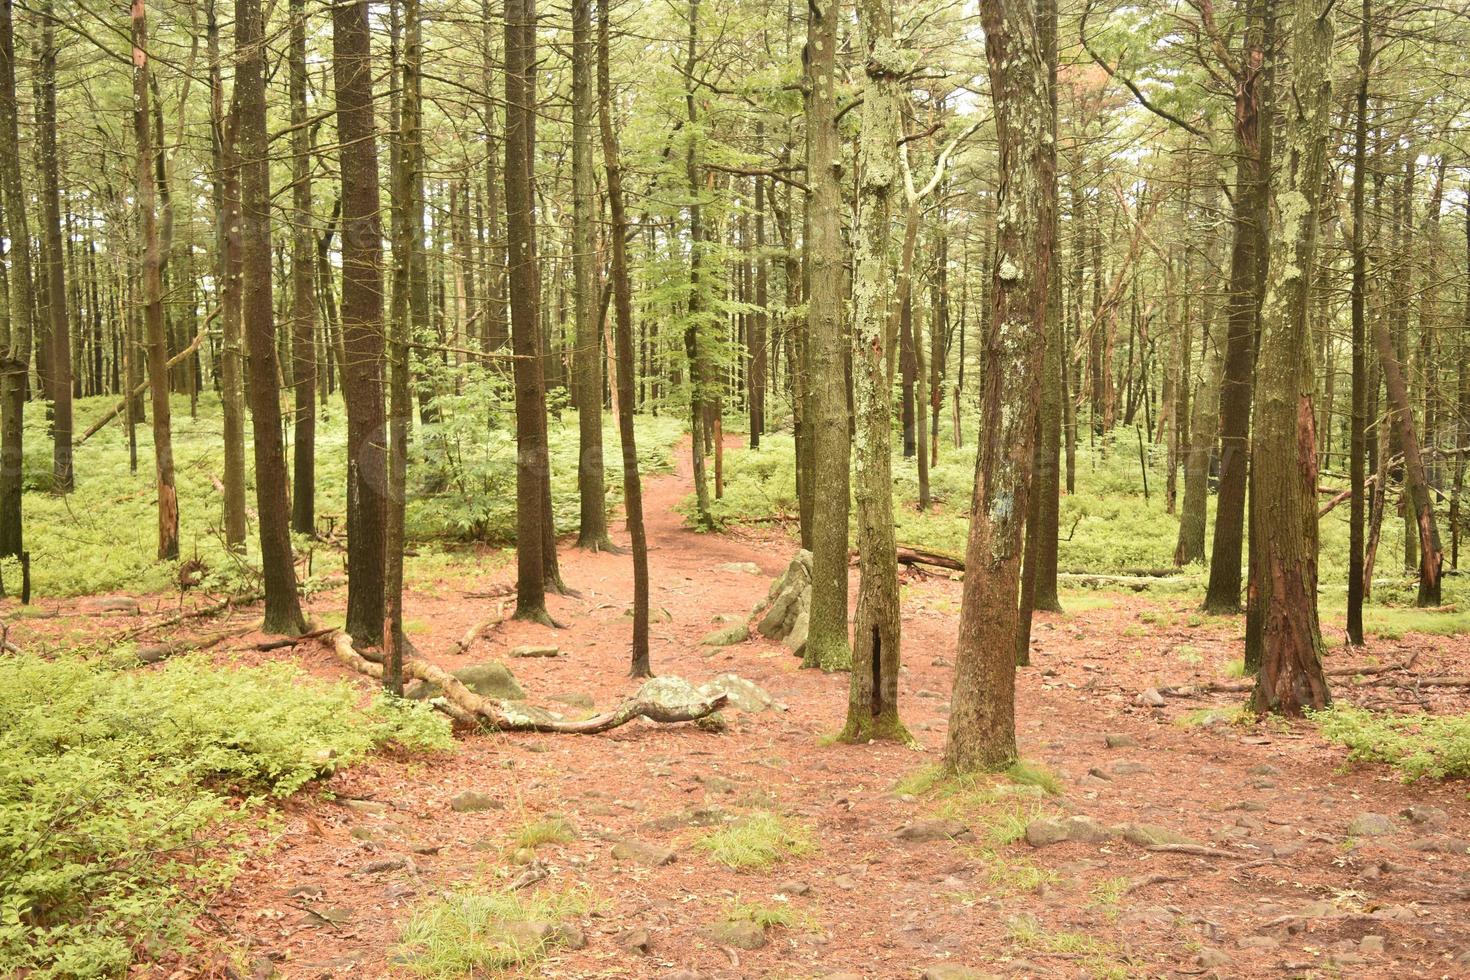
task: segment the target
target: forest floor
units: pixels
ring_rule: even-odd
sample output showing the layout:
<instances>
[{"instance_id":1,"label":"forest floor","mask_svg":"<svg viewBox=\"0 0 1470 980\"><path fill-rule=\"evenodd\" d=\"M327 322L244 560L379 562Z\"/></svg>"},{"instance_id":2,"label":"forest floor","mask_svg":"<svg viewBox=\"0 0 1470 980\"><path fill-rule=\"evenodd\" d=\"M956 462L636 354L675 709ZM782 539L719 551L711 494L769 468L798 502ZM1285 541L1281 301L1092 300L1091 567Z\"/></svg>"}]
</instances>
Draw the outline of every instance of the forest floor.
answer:
<instances>
[{"instance_id":1,"label":"forest floor","mask_svg":"<svg viewBox=\"0 0 1470 980\"><path fill-rule=\"evenodd\" d=\"M923 791L922 771L939 760L945 738L961 585L954 578L905 569L901 712L920 745L830 743L844 716L848 676L801 669L785 647L758 637L730 647L700 645L728 614L744 619L796 550L780 527L694 534L674 510L691 487L685 450L675 472L645 479L653 598L653 669L699 682L730 671L761 686L775 703L759 713L728 709L728 733L636 722L606 735L470 734L453 753L376 755L296 795L253 835L242 872L201 918L201 954L139 970L141 976L411 977L415 960L400 934L415 909L458 887L500 888L523 873L533 844L538 891L585 887L595 907L575 921L572 946L552 945L526 975L597 977L1314 976L1470 976L1470 804L1463 781L1404 783L1386 766L1344 766L1345 752L1307 723L1242 723L1239 691L1169 693L1161 707L1140 703L1140 692L1223 682L1241 647L1242 620L1197 616L1191 598L1088 592L1064 594L1065 613L1037 615L1032 667L1020 671L1017 694L1021 753L1060 781L1058 796L1002 785ZM431 582L416 579L405 603L420 654L449 669L496 659L509 665L532 702L575 714L569 704L608 706L637 685L627 677L629 558L562 548L561 569L578 596L550 599L561 630L504 621L457 655L454 641L500 606L514 569L502 559L464 565ZM757 870L731 871L695 845L714 825L773 811L810 833L811 851ZM1410 634L1354 654L1333 650L1330 669L1416 660L1411 675L1470 674L1470 641ZM19 620L10 638L23 645L68 633L130 629L159 605L150 599L138 615L107 614L85 599L61 602L57 618ZM1337 677L1339 697L1351 703L1465 712L1467 691L1363 683ZM261 653L248 633L211 648L220 664L288 658L318 677L349 678L324 641ZM1093 818L1046 826L1075 838L1038 847L1018 835L1041 816ZM341 589L311 597L312 616L341 616ZM710 933L734 913L783 923ZM558 645L558 657L509 659L515 646ZM481 794L474 810L450 805L466 791ZM218 620L191 627L201 633L225 628Z\"/></svg>"}]
</instances>

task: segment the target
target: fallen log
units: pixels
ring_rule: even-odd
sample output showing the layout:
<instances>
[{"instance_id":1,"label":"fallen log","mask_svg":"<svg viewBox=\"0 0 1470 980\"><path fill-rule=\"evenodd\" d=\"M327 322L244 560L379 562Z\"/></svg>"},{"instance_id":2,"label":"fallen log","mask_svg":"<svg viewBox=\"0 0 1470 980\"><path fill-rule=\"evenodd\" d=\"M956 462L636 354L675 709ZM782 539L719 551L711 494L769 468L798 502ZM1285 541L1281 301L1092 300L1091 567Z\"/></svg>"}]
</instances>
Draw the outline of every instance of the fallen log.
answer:
<instances>
[{"instance_id":1,"label":"fallen log","mask_svg":"<svg viewBox=\"0 0 1470 980\"><path fill-rule=\"evenodd\" d=\"M454 707L445 712L460 720L470 718L501 731L523 731L572 734L596 734L619 727L641 716L660 724L694 721L718 711L728 700L724 693L708 699L700 697L681 681L677 686L671 678L655 678L645 683L634 696L625 700L613 710L579 721L542 719L523 713L511 703L477 695L451 674L421 658L403 662L403 676L436 685L443 691L443 701ZM338 631L333 645L336 658L351 670L379 680L383 679L383 666L369 661L354 649L350 636Z\"/></svg>"},{"instance_id":2,"label":"fallen log","mask_svg":"<svg viewBox=\"0 0 1470 980\"><path fill-rule=\"evenodd\" d=\"M194 652L212 647L228 639L247 633L254 629L255 625L246 625L182 640L174 640L137 649L135 656L141 664L149 665L158 663L182 653Z\"/></svg>"},{"instance_id":3,"label":"fallen log","mask_svg":"<svg viewBox=\"0 0 1470 980\"><path fill-rule=\"evenodd\" d=\"M963 572L966 564L962 558L947 553L906 545L900 545L897 549L897 559L899 563L907 565L924 564L955 571Z\"/></svg>"}]
</instances>

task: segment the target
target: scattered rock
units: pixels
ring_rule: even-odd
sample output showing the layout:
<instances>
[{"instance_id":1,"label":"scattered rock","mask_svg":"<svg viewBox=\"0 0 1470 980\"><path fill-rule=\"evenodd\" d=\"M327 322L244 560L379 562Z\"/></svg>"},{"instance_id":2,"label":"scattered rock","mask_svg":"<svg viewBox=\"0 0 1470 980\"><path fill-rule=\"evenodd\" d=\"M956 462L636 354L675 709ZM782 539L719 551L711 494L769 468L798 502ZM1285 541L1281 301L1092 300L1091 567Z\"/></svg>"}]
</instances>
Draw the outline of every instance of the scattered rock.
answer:
<instances>
[{"instance_id":1,"label":"scattered rock","mask_svg":"<svg viewBox=\"0 0 1470 980\"><path fill-rule=\"evenodd\" d=\"M1107 748L1112 749L1131 747L1137 747L1139 744L1137 740L1130 735L1122 733L1107 733L1104 737L1104 741Z\"/></svg>"},{"instance_id":2,"label":"scattered rock","mask_svg":"<svg viewBox=\"0 0 1470 980\"><path fill-rule=\"evenodd\" d=\"M650 937L647 930L641 927L628 929L618 934L615 941L620 947L632 951L647 954L650 948Z\"/></svg>"},{"instance_id":3,"label":"scattered rock","mask_svg":"<svg viewBox=\"0 0 1470 980\"><path fill-rule=\"evenodd\" d=\"M993 980L998 975L986 973L958 964L937 964L925 968L921 976L921 980Z\"/></svg>"},{"instance_id":4,"label":"scattered rock","mask_svg":"<svg viewBox=\"0 0 1470 980\"><path fill-rule=\"evenodd\" d=\"M1361 940L1359 944L1359 948L1362 952L1375 955L1384 953L1385 949L1385 937L1381 935L1365 935Z\"/></svg>"},{"instance_id":5,"label":"scattered rock","mask_svg":"<svg viewBox=\"0 0 1470 980\"><path fill-rule=\"evenodd\" d=\"M670 814L647 822L645 828L652 831L665 832L684 827L705 827L718 826L731 818L726 811L717 807L707 806L700 806Z\"/></svg>"},{"instance_id":6,"label":"scattered rock","mask_svg":"<svg viewBox=\"0 0 1470 980\"><path fill-rule=\"evenodd\" d=\"M931 663L931 666L942 668L947 668L953 666L952 662L947 658L940 656L934 658Z\"/></svg>"},{"instance_id":7,"label":"scattered rock","mask_svg":"<svg viewBox=\"0 0 1470 980\"><path fill-rule=\"evenodd\" d=\"M734 645L746 642L750 637L749 627L744 623L736 623L707 634L701 641L703 646L722 647Z\"/></svg>"},{"instance_id":8,"label":"scattered rock","mask_svg":"<svg viewBox=\"0 0 1470 980\"><path fill-rule=\"evenodd\" d=\"M1280 940L1270 936L1259 935L1255 936L1248 936L1241 939L1238 944L1241 948L1272 949L1276 948L1280 946Z\"/></svg>"},{"instance_id":9,"label":"scattered rock","mask_svg":"<svg viewBox=\"0 0 1470 980\"><path fill-rule=\"evenodd\" d=\"M1349 824L1346 831L1349 836L1358 837L1372 837L1388 835L1396 832L1397 828L1392 819L1382 814L1368 812L1357 815Z\"/></svg>"},{"instance_id":10,"label":"scattered rock","mask_svg":"<svg viewBox=\"0 0 1470 980\"><path fill-rule=\"evenodd\" d=\"M1446 825L1449 821L1449 814L1443 809L1427 805L1414 804L1409 806L1400 812L1400 816L1408 819L1410 823L1423 826L1438 827Z\"/></svg>"},{"instance_id":11,"label":"scattered rock","mask_svg":"<svg viewBox=\"0 0 1470 980\"><path fill-rule=\"evenodd\" d=\"M1113 774L1125 776L1147 773L1150 771L1148 766L1138 762L1128 761L1115 763L1112 769Z\"/></svg>"},{"instance_id":12,"label":"scattered rock","mask_svg":"<svg viewBox=\"0 0 1470 980\"><path fill-rule=\"evenodd\" d=\"M1088 775L1100 780L1107 781L1112 781L1112 776L1100 767L1094 767L1088 770Z\"/></svg>"},{"instance_id":13,"label":"scattered rock","mask_svg":"<svg viewBox=\"0 0 1470 980\"><path fill-rule=\"evenodd\" d=\"M726 695L729 704L745 712L756 713L764 710L773 704L773 700L769 694L757 684L732 673L726 673L717 676L699 687L697 693L707 700L721 694Z\"/></svg>"},{"instance_id":14,"label":"scattered rock","mask_svg":"<svg viewBox=\"0 0 1470 980\"><path fill-rule=\"evenodd\" d=\"M525 698L525 693L508 668L498 662L492 661L484 663L468 665L452 672L453 676L477 695L504 700L521 700ZM416 681L405 688L405 697L417 700L425 700L440 696L442 692L437 684Z\"/></svg>"},{"instance_id":15,"label":"scattered rock","mask_svg":"<svg viewBox=\"0 0 1470 980\"><path fill-rule=\"evenodd\" d=\"M404 856L399 856L370 861L358 868L357 874L362 875L380 874L412 867L412 862Z\"/></svg>"},{"instance_id":16,"label":"scattered rock","mask_svg":"<svg viewBox=\"0 0 1470 980\"><path fill-rule=\"evenodd\" d=\"M778 884L776 890L777 894L783 894L789 896L803 896L811 892L811 886L804 881L791 879L784 881Z\"/></svg>"},{"instance_id":17,"label":"scattered rock","mask_svg":"<svg viewBox=\"0 0 1470 980\"><path fill-rule=\"evenodd\" d=\"M753 562L727 562L716 566L715 570L720 572L736 574L761 575L761 569Z\"/></svg>"},{"instance_id":18,"label":"scattered rock","mask_svg":"<svg viewBox=\"0 0 1470 980\"><path fill-rule=\"evenodd\" d=\"M1141 692L1135 699L1135 703L1149 707L1163 707L1166 702L1164 698L1156 688L1148 688Z\"/></svg>"},{"instance_id":19,"label":"scattered rock","mask_svg":"<svg viewBox=\"0 0 1470 980\"><path fill-rule=\"evenodd\" d=\"M675 852L667 847L635 839L628 838L617 841L612 848L612 855L615 860L632 862L645 867L657 867L671 863L676 859Z\"/></svg>"},{"instance_id":20,"label":"scattered rock","mask_svg":"<svg viewBox=\"0 0 1470 980\"><path fill-rule=\"evenodd\" d=\"M1207 969L1218 969L1228 966L1232 961L1229 955L1217 949L1205 948L1195 957L1195 962L1201 967Z\"/></svg>"},{"instance_id":21,"label":"scattered rock","mask_svg":"<svg viewBox=\"0 0 1470 980\"><path fill-rule=\"evenodd\" d=\"M747 950L754 950L762 948L767 945L767 941L764 928L753 921L742 920L740 921L718 921L706 927L703 931L708 938L717 943Z\"/></svg>"},{"instance_id":22,"label":"scattered rock","mask_svg":"<svg viewBox=\"0 0 1470 980\"><path fill-rule=\"evenodd\" d=\"M945 840L967 840L971 835L968 827L955 820L936 819L911 823L899 829L895 835L897 839L910 842L927 842Z\"/></svg>"},{"instance_id":23,"label":"scattered rock","mask_svg":"<svg viewBox=\"0 0 1470 980\"><path fill-rule=\"evenodd\" d=\"M499 800L487 794L476 791L468 790L458 794L451 799L449 805L452 811L460 813L468 813L502 809L503 805Z\"/></svg>"},{"instance_id":24,"label":"scattered rock","mask_svg":"<svg viewBox=\"0 0 1470 980\"><path fill-rule=\"evenodd\" d=\"M1042 847L1067 841L1086 843L1103 843L1119 836L1119 830L1108 827L1087 816L1071 816L1060 818L1039 818L1028 824L1025 834L1027 842L1034 847Z\"/></svg>"},{"instance_id":25,"label":"scattered rock","mask_svg":"<svg viewBox=\"0 0 1470 980\"><path fill-rule=\"evenodd\" d=\"M552 941L566 949L579 950L586 947L587 941L584 930L578 924L570 922L560 922L555 925L553 932Z\"/></svg>"},{"instance_id":26,"label":"scattered rock","mask_svg":"<svg viewBox=\"0 0 1470 980\"><path fill-rule=\"evenodd\" d=\"M1444 835L1436 835L1430 837L1415 839L1404 845L1408 849L1424 852L1460 855L1470 854L1470 840Z\"/></svg>"},{"instance_id":27,"label":"scattered rock","mask_svg":"<svg viewBox=\"0 0 1470 980\"><path fill-rule=\"evenodd\" d=\"M554 645L525 645L513 648L510 652L511 658L552 658L560 655L559 647Z\"/></svg>"},{"instance_id":28,"label":"scattered rock","mask_svg":"<svg viewBox=\"0 0 1470 980\"><path fill-rule=\"evenodd\" d=\"M344 807L367 816L380 817L386 815L386 808L383 803L371 800L349 799L341 799L340 801Z\"/></svg>"}]
</instances>

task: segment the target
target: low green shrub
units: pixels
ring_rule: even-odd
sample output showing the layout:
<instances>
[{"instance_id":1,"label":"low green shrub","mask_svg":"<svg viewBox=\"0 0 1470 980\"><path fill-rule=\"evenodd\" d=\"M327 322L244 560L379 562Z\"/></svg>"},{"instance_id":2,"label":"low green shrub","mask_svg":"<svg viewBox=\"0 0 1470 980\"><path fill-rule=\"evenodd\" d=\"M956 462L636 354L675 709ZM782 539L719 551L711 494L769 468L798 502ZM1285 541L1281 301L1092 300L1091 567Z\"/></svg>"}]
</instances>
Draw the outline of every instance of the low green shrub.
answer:
<instances>
[{"instance_id":1,"label":"low green shrub","mask_svg":"<svg viewBox=\"0 0 1470 980\"><path fill-rule=\"evenodd\" d=\"M1378 713L1342 704L1312 716L1325 737L1349 748L1349 760L1388 764L1397 770L1407 783L1424 778L1462 778L1470 775L1470 714L1452 715L1409 714L1397 715Z\"/></svg>"},{"instance_id":2,"label":"low green shrub","mask_svg":"<svg viewBox=\"0 0 1470 980\"><path fill-rule=\"evenodd\" d=\"M507 888L487 891L466 887L418 907L403 931L401 960L416 974L436 978L475 977L520 966L530 966L544 958L551 947L566 942L566 935L559 931L567 920L587 915L597 904L586 890L519 892Z\"/></svg>"},{"instance_id":3,"label":"low green shrub","mask_svg":"<svg viewBox=\"0 0 1470 980\"><path fill-rule=\"evenodd\" d=\"M31 655L0 660L0 975L44 977L116 976L126 971L140 947L151 953L186 947L199 898L230 881L239 858L227 848L264 797L285 797L326 771L388 743L436 749L452 745L448 726L423 705L378 702L362 710L358 688L315 682L286 664L239 669L215 668L200 658L182 658L157 671L128 672L74 658L49 661Z\"/></svg>"},{"instance_id":4,"label":"low green shrub","mask_svg":"<svg viewBox=\"0 0 1470 980\"><path fill-rule=\"evenodd\" d=\"M731 868L739 870L762 868L789 858L805 856L815 851L814 837L809 827L769 812L758 812L730 826L710 832L695 841L694 847L710 854L713 859Z\"/></svg>"}]
</instances>

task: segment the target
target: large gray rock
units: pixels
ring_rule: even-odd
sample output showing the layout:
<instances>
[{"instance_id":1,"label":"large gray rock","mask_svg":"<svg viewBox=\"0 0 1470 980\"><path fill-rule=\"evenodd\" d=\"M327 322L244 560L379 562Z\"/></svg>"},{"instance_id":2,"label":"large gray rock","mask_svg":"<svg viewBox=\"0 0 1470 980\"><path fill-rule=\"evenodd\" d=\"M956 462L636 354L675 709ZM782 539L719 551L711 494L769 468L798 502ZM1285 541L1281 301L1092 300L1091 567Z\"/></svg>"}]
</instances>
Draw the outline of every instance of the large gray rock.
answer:
<instances>
[{"instance_id":1,"label":"large gray rock","mask_svg":"<svg viewBox=\"0 0 1470 980\"><path fill-rule=\"evenodd\" d=\"M614 844L611 854L615 860L631 862L646 867L656 867L668 864L675 860L675 854L673 850L663 846L630 838L621 840Z\"/></svg>"},{"instance_id":2,"label":"large gray rock","mask_svg":"<svg viewBox=\"0 0 1470 980\"><path fill-rule=\"evenodd\" d=\"M523 700L526 694L507 667L496 660L484 663L468 665L452 672L453 676L473 692L481 696L503 700ZM405 697L417 700L425 700L443 695L439 685L416 681L405 689Z\"/></svg>"},{"instance_id":3,"label":"large gray rock","mask_svg":"<svg viewBox=\"0 0 1470 980\"><path fill-rule=\"evenodd\" d=\"M700 643L705 646L722 647L742 643L749 639L749 627L744 623L736 623L708 633Z\"/></svg>"},{"instance_id":4,"label":"large gray rock","mask_svg":"<svg viewBox=\"0 0 1470 980\"><path fill-rule=\"evenodd\" d=\"M1396 832L1397 828L1392 819L1385 815L1376 813L1367 812L1357 815L1348 826L1346 832L1349 836L1358 837L1371 837L1388 835Z\"/></svg>"},{"instance_id":5,"label":"large gray rock","mask_svg":"<svg viewBox=\"0 0 1470 980\"><path fill-rule=\"evenodd\" d=\"M1103 843L1116 838L1121 831L1108 827L1089 817L1083 816L1049 817L1039 818L1030 822L1025 830L1025 838L1030 845L1038 848L1069 841L1083 843Z\"/></svg>"},{"instance_id":6,"label":"large gray rock","mask_svg":"<svg viewBox=\"0 0 1470 980\"><path fill-rule=\"evenodd\" d=\"M773 583L763 607L758 607L757 612L760 617L756 629L764 636L784 642L795 653L800 654L804 651L809 625L812 557L809 551L801 550L794 557L781 577Z\"/></svg>"},{"instance_id":7,"label":"large gray rock","mask_svg":"<svg viewBox=\"0 0 1470 980\"><path fill-rule=\"evenodd\" d=\"M718 921L704 928L704 934L715 943L747 950L754 950L762 948L767 944L764 927L750 921Z\"/></svg>"},{"instance_id":8,"label":"large gray rock","mask_svg":"<svg viewBox=\"0 0 1470 980\"><path fill-rule=\"evenodd\" d=\"M970 835L969 828L958 821L942 819L918 821L905 825L896 832L895 837L900 840L914 842L924 842L967 839Z\"/></svg>"},{"instance_id":9,"label":"large gray rock","mask_svg":"<svg viewBox=\"0 0 1470 980\"><path fill-rule=\"evenodd\" d=\"M1190 844L1195 843L1183 835L1164 827L1141 823L1128 823L1123 826L1122 835L1128 842L1141 846Z\"/></svg>"},{"instance_id":10,"label":"large gray rock","mask_svg":"<svg viewBox=\"0 0 1470 980\"><path fill-rule=\"evenodd\" d=\"M478 812L502 809L503 805L499 800L487 794L472 790L468 790L458 794L450 800L449 806L454 812L463 813Z\"/></svg>"},{"instance_id":11,"label":"large gray rock","mask_svg":"<svg viewBox=\"0 0 1470 980\"><path fill-rule=\"evenodd\" d=\"M773 701L770 695L758 685L733 673L724 673L698 687L698 693L708 700L720 694L726 695L729 704L743 711L753 713L762 711L771 706Z\"/></svg>"}]
</instances>

